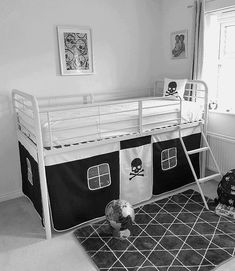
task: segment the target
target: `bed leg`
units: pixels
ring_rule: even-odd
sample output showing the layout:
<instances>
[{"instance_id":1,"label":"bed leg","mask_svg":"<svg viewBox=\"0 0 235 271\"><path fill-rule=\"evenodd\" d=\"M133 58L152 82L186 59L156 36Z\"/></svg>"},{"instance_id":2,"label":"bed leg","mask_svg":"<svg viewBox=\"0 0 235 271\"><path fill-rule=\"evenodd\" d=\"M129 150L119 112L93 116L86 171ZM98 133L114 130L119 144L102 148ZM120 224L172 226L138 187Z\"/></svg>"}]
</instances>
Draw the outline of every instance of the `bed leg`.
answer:
<instances>
[{"instance_id":1,"label":"bed leg","mask_svg":"<svg viewBox=\"0 0 235 271\"><path fill-rule=\"evenodd\" d=\"M47 209L45 213L45 209L44 212L43 212L44 214L44 224L46 236L46 239L50 239L52 238L51 225L49 211L48 200L47 199L47 204L46 209ZM46 208L42 208L44 209Z\"/></svg>"},{"instance_id":2,"label":"bed leg","mask_svg":"<svg viewBox=\"0 0 235 271\"><path fill-rule=\"evenodd\" d=\"M52 235L51 228L50 214L49 207L49 198L47 186L47 182L45 169L44 152L44 148L42 139L42 135L40 119L39 108L38 103L36 97L33 97L32 103L35 122L36 141L38 157L38 163L40 182L41 195L42 199L43 216L46 235L46 239L51 239Z\"/></svg>"},{"instance_id":3,"label":"bed leg","mask_svg":"<svg viewBox=\"0 0 235 271\"><path fill-rule=\"evenodd\" d=\"M43 216L44 228L45 226L46 239L50 239L52 238L51 227L50 215L49 208L49 200L47 186L45 170L45 167L39 164L39 170L40 180L41 190L42 200Z\"/></svg>"},{"instance_id":4,"label":"bed leg","mask_svg":"<svg viewBox=\"0 0 235 271\"><path fill-rule=\"evenodd\" d=\"M204 178L206 175L206 168L207 156L207 152L203 152L199 154L201 155L200 159L200 178ZM200 128L202 132L201 135L201 147L202 147L206 146L205 141L207 141L207 136L206 125L203 125L201 122L200 124Z\"/></svg>"}]
</instances>

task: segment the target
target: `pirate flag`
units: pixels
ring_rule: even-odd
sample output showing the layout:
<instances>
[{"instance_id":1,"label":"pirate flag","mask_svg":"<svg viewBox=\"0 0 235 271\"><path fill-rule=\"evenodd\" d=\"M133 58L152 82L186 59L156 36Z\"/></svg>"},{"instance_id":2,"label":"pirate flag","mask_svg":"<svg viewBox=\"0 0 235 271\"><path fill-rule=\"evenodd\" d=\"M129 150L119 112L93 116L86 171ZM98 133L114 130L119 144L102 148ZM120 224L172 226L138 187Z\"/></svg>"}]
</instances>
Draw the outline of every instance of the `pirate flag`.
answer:
<instances>
[{"instance_id":1,"label":"pirate flag","mask_svg":"<svg viewBox=\"0 0 235 271\"><path fill-rule=\"evenodd\" d=\"M121 143L120 158L120 199L124 199L132 204L134 204L150 199L152 195L152 146L150 142L151 138L149 137L144 137L142 138L134 139L126 141Z\"/></svg>"}]
</instances>

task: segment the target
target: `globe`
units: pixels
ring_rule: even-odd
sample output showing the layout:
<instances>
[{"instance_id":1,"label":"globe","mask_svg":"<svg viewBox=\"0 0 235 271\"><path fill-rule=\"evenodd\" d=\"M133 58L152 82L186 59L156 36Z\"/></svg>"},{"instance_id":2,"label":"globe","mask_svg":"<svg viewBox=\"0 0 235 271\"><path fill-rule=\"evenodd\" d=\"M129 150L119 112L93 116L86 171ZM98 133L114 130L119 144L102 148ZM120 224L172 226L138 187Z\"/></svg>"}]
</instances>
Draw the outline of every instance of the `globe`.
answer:
<instances>
[{"instance_id":1,"label":"globe","mask_svg":"<svg viewBox=\"0 0 235 271\"><path fill-rule=\"evenodd\" d=\"M134 223L135 215L134 210L131 204L128 202L124 200L114 200L110 202L106 206L105 210L105 214L106 218L110 225L113 229L117 236L117 232L119 232L119 233L123 231L129 230L129 234L133 221Z\"/></svg>"}]
</instances>

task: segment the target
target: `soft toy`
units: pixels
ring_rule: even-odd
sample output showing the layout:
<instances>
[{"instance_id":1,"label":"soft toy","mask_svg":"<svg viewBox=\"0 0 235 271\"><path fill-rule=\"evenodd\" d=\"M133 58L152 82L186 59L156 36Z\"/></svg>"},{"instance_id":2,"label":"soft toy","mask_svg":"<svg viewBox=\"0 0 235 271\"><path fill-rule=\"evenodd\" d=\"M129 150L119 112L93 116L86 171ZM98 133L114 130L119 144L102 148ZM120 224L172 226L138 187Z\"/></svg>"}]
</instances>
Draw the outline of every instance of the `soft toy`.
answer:
<instances>
[{"instance_id":1,"label":"soft toy","mask_svg":"<svg viewBox=\"0 0 235 271\"><path fill-rule=\"evenodd\" d=\"M219 203L223 204L227 206L235 207L235 169L232 169L226 173L222 178L218 186L217 191L218 196L215 200L215 201L217 204Z\"/></svg>"}]
</instances>

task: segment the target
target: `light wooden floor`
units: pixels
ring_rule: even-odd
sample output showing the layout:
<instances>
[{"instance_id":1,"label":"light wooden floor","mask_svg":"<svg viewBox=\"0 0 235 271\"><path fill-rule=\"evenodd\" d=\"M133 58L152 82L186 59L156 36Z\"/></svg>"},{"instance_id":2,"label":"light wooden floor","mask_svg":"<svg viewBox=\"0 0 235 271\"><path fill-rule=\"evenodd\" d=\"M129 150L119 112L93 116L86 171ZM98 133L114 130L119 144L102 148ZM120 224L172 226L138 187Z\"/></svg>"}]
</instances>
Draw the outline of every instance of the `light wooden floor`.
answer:
<instances>
[{"instance_id":1,"label":"light wooden floor","mask_svg":"<svg viewBox=\"0 0 235 271\"><path fill-rule=\"evenodd\" d=\"M39 270L50 271L70 271L79 270L83 271L90 270L96 270L95 268L82 248L74 237L72 231L69 231L65 233L53 233L53 238L50 240L45 240L45 234L40 222L39 218L33 207L27 198L24 197L1 203L0 204L0 271L35 271ZM211 198L215 198L218 183L214 181L210 181L203 185L204 194ZM235 260L222 265L218 270L235 270ZM178 192L190 188L197 188L194 186L190 186L179 190ZM172 193L168 193L163 196L167 196Z\"/></svg>"}]
</instances>

